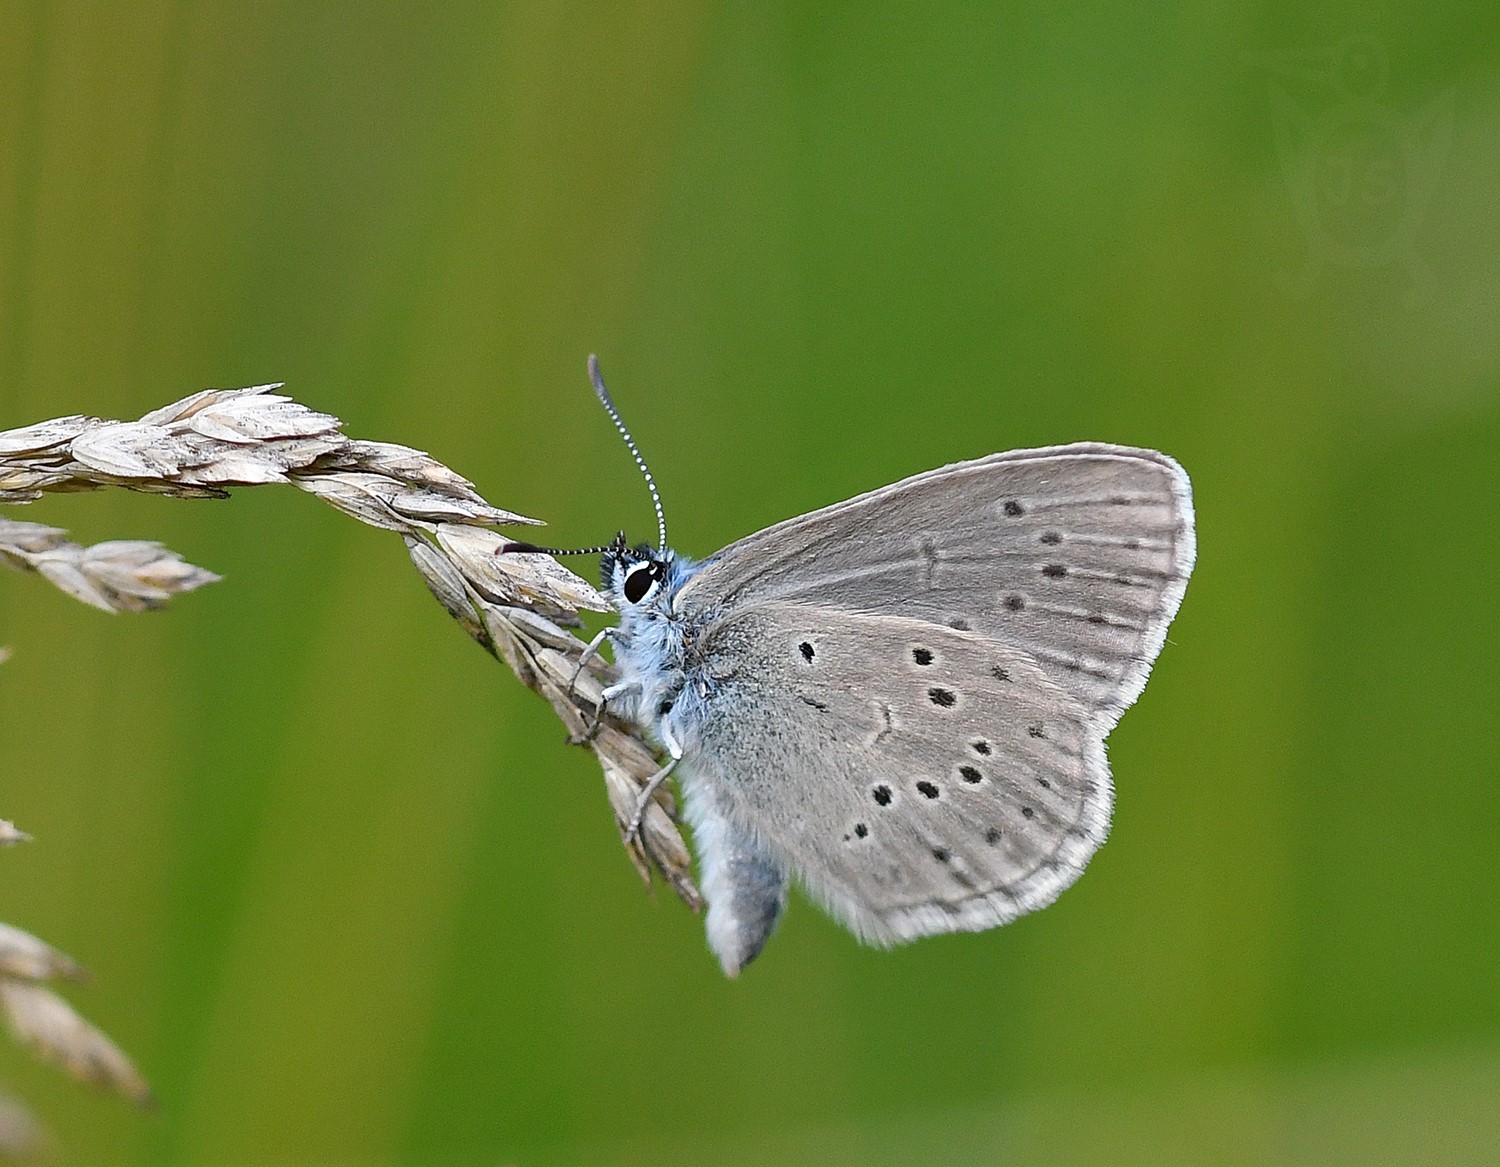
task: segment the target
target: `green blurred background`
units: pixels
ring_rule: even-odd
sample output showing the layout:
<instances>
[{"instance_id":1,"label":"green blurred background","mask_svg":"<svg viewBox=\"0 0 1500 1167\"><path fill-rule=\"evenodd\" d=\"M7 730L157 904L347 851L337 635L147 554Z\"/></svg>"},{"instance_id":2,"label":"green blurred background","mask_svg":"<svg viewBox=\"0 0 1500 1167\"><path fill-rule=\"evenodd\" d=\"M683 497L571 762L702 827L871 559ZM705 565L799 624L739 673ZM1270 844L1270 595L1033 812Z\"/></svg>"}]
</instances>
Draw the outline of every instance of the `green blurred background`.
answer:
<instances>
[{"instance_id":1,"label":"green blurred background","mask_svg":"<svg viewBox=\"0 0 1500 1167\"><path fill-rule=\"evenodd\" d=\"M0 857L0 917L43 935L96 973L72 998L136 1057L161 1099L155 1116L80 1090L6 1045L0 1068L79 1164L1493 1164L1500 1144L1500 792L1494 759L1500 352L1500 9L1478 4L834 5L23 3L0 5L0 429L76 411L129 418L202 387L278 381L351 432L425 448L565 543L652 532L647 496L583 376L595 350L662 484L678 548L699 555L771 522L942 463L1012 447L1089 438L1157 446L1183 461L1198 491L1200 564L1147 695L1114 735L1116 831L1081 883L1047 911L1000 931L872 952L799 900L761 961L731 984L705 950L700 922L663 890L647 895L625 862L593 761L432 603L398 543L289 490L250 489L225 504L99 493L10 511L93 539L155 537L226 578L159 615L107 618L26 577L0 579L0 810L38 840Z\"/></svg>"}]
</instances>

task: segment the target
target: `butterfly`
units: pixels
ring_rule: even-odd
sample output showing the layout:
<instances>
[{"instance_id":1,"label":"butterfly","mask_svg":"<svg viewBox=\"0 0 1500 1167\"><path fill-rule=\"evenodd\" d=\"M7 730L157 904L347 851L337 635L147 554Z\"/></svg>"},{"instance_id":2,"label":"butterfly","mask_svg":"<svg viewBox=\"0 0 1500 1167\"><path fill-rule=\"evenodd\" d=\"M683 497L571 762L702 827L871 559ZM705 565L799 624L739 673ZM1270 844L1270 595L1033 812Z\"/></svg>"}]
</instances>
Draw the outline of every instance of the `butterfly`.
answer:
<instances>
[{"instance_id":1,"label":"butterfly","mask_svg":"<svg viewBox=\"0 0 1500 1167\"><path fill-rule=\"evenodd\" d=\"M622 536L601 551L602 585L621 615L610 635L620 680L604 692L608 708L647 729L671 759L656 781L675 772L698 855L709 946L732 977L761 952L783 912L792 878L862 941L888 946L936 934L989 929L1046 906L1075 881L1108 834L1114 797L1104 739L1144 687L1184 593L1196 553L1189 478L1173 459L1153 450L1093 442L1005 452L934 469L762 530L697 563L669 548L659 493L591 358L593 385L646 477L658 515L659 544L629 547Z\"/></svg>"}]
</instances>

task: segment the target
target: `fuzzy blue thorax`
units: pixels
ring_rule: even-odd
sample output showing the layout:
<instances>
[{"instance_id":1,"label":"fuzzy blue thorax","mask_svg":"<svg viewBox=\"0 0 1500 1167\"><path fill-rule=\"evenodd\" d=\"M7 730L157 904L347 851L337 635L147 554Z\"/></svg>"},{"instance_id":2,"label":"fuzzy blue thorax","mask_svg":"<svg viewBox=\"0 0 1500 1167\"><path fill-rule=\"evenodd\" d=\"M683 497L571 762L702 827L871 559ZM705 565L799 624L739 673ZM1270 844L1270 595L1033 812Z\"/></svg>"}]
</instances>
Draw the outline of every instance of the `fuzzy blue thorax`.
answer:
<instances>
[{"instance_id":1,"label":"fuzzy blue thorax","mask_svg":"<svg viewBox=\"0 0 1500 1167\"><path fill-rule=\"evenodd\" d=\"M675 600L679 591L699 569L699 564L668 549L654 549L642 544L632 549L618 544L604 552L601 563L602 586L621 616L614 635L615 659L621 675L617 687L617 710L652 732L674 756L680 756L683 718L672 716L687 682L686 652L689 630L685 617L676 610Z\"/></svg>"}]
</instances>

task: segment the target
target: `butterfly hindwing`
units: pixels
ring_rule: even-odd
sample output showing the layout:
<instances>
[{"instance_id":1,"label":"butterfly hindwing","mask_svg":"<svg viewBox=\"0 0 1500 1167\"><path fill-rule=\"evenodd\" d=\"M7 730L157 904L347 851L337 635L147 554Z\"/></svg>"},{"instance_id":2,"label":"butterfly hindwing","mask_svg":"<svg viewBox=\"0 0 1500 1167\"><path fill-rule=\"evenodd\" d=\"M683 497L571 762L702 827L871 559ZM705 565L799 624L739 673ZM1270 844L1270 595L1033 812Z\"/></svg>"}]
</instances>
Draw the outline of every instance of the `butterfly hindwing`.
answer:
<instances>
[{"instance_id":1,"label":"butterfly hindwing","mask_svg":"<svg viewBox=\"0 0 1500 1167\"><path fill-rule=\"evenodd\" d=\"M689 657L689 687L697 691L681 724L686 752L683 785L688 804L709 804L752 853L792 871L833 914L864 939L889 944L937 933L986 929L1045 905L1076 879L1107 833L1113 794L1100 730L1084 707L1023 651L983 635L907 617L857 613L800 603L769 601L749 605L703 627Z\"/></svg>"}]
</instances>

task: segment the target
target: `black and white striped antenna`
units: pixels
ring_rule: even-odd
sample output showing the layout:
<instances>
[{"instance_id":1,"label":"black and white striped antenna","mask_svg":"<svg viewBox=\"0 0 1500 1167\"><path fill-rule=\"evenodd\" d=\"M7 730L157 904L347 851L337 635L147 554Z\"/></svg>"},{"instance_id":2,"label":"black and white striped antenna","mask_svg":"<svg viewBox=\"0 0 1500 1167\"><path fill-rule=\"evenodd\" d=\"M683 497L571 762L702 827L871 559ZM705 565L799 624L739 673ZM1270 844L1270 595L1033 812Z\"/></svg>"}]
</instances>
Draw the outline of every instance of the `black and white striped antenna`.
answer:
<instances>
[{"instance_id":1,"label":"black and white striped antenna","mask_svg":"<svg viewBox=\"0 0 1500 1167\"><path fill-rule=\"evenodd\" d=\"M597 355L591 353L588 359L588 370L596 395L609 414L646 481L658 522L659 534L659 550L665 551L667 547L667 534L663 506L654 478L607 390L600 369Z\"/></svg>"},{"instance_id":2,"label":"black and white striped antenna","mask_svg":"<svg viewBox=\"0 0 1500 1167\"><path fill-rule=\"evenodd\" d=\"M597 397L608 413L646 481L658 522L659 550L667 550L664 510L654 478L606 388L596 354L590 354L588 361L589 376ZM536 552L557 556L564 555L600 554L611 550L620 551L626 546L623 531L610 545L572 549L549 548L526 542L510 542L499 548L499 553Z\"/></svg>"}]
</instances>

